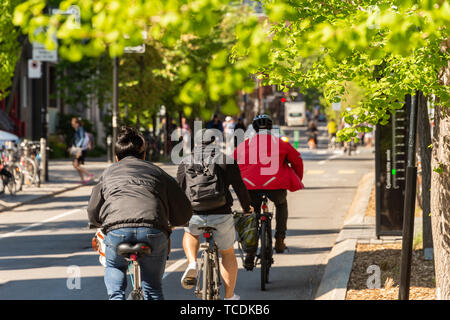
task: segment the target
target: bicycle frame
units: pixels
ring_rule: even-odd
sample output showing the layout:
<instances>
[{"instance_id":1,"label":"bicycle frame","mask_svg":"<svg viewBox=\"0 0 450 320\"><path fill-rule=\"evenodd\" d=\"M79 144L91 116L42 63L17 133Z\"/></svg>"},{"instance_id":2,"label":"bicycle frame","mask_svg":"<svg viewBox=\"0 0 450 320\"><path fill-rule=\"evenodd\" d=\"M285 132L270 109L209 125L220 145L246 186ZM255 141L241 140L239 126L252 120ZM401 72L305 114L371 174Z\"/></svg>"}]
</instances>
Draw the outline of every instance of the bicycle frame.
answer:
<instances>
[{"instance_id":1,"label":"bicycle frame","mask_svg":"<svg viewBox=\"0 0 450 320\"><path fill-rule=\"evenodd\" d=\"M220 271L220 266L218 254L218 249L214 241L213 235L211 231L205 231L202 236L207 240L201 244L199 248L203 249L202 258L200 268L201 272L198 273L195 295L202 298L204 300L215 300L219 299L221 282ZM200 290L200 282L202 283L202 287ZM202 277L203 281L199 281Z\"/></svg>"},{"instance_id":2,"label":"bicycle frame","mask_svg":"<svg viewBox=\"0 0 450 320\"><path fill-rule=\"evenodd\" d=\"M141 282L141 278L140 267L135 254L131 254L129 259L125 259L130 262L129 263L129 272L132 283L133 289L131 293L130 294L131 299L134 300L143 300L143 295Z\"/></svg>"}]
</instances>

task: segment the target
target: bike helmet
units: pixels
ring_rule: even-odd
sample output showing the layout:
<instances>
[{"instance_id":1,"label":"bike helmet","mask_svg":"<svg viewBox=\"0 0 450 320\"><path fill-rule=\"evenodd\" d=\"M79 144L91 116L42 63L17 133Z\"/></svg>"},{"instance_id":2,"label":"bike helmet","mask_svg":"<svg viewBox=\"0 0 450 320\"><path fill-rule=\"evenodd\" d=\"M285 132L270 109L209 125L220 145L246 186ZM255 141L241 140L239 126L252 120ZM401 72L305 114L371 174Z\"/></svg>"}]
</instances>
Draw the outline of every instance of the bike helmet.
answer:
<instances>
[{"instance_id":1,"label":"bike helmet","mask_svg":"<svg viewBox=\"0 0 450 320\"><path fill-rule=\"evenodd\" d=\"M268 115L264 114L256 116L253 120L252 125L255 131L257 132L262 129L271 130L272 128L272 124L273 124L272 120Z\"/></svg>"}]
</instances>

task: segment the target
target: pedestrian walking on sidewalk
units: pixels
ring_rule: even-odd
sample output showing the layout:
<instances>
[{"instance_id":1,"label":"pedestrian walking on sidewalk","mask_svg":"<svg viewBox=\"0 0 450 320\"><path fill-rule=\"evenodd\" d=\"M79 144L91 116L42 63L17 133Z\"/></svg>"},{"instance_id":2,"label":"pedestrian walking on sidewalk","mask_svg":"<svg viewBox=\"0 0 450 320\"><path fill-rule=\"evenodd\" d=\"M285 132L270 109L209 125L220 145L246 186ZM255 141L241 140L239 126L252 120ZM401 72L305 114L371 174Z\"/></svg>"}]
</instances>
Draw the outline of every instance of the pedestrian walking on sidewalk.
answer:
<instances>
[{"instance_id":1,"label":"pedestrian walking on sidewalk","mask_svg":"<svg viewBox=\"0 0 450 320\"><path fill-rule=\"evenodd\" d=\"M163 300L162 281L169 250L169 238L173 227L184 225L188 222L192 215L192 207L184 192L178 185L177 181L159 167L145 160L146 150L145 137L135 129L128 127L122 127L119 132L115 148L117 162L108 167L103 173L98 184L94 187L90 198L87 211L90 224L102 228L102 232L106 235L104 240L106 247L105 254L106 264L104 280L110 300L124 300L127 284L126 273L128 264L124 257L117 254L117 247L122 243L147 243L151 250L150 255L145 255L138 259L141 270L142 287L145 300Z\"/></svg>"},{"instance_id":2,"label":"pedestrian walking on sidewalk","mask_svg":"<svg viewBox=\"0 0 450 320\"><path fill-rule=\"evenodd\" d=\"M73 145L71 149L71 153L74 157L73 166L77 171L80 176L82 184L86 184L91 181L94 177L94 175L90 173L87 169L80 165L84 165L87 151L87 148L85 147L87 144L85 140L88 139L86 132L82 124L81 119L75 117L71 119L71 124L74 130L75 130L74 141ZM86 175L87 179L84 178Z\"/></svg>"}]
</instances>

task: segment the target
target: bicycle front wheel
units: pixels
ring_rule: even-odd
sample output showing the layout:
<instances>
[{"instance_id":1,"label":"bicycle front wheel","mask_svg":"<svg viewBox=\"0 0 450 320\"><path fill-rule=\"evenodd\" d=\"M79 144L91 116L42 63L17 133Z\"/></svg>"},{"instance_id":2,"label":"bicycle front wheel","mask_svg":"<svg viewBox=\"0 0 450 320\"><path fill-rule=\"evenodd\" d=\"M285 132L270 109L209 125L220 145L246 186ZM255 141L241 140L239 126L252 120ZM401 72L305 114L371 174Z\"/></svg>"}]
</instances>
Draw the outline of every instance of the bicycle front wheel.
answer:
<instances>
[{"instance_id":1,"label":"bicycle front wheel","mask_svg":"<svg viewBox=\"0 0 450 320\"><path fill-rule=\"evenodd\" d=\"M19 167L17 165L13 165L12 167L11 165L11 170L13 173L14 178L16 186L16 191L21 191L24 179L22 172L21 172Z\"/></svg>"}]
</instances>

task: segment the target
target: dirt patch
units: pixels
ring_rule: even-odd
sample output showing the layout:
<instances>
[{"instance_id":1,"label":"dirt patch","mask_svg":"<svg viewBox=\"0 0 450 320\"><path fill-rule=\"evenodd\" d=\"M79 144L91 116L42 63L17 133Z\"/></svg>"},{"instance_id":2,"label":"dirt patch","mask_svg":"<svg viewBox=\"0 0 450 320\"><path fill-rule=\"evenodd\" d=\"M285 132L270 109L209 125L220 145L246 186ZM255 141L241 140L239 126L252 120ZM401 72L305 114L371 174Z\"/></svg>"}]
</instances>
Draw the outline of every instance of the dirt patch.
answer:
<instances>
[{"instance_id":1,"label":"dirt patch","mask_svg":"<svg viewBox=\"0 0 450 320\"><path fill-rule=\"evenodd\" d=\"M346 296L346 300L397 300L399 287L401 252L401 243L394 243L392 244L369 245L363 244L358 244L356 250L352 270L350 277ZM423 250L417 245L413 251L413 255L411 271L410 300L435 300L436 296L433 261L425 261L423 258ZM379 266L381 284L379 289L368 289L367 283L370 276L374 275L374 271L367 273L369 266L377 266L372 268L377 269ZM368 283L374 284L373 281Z\"/></svg>"}]
</instances>

